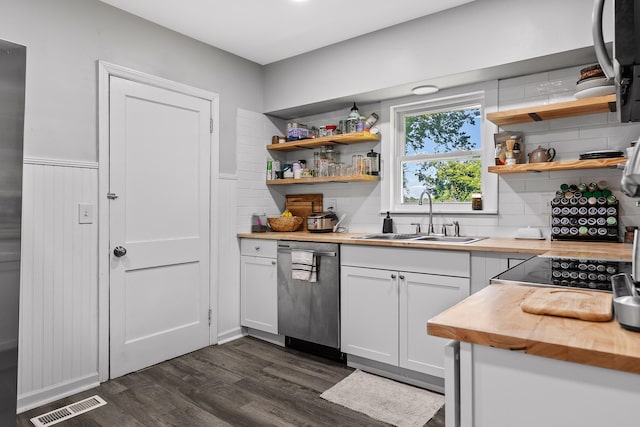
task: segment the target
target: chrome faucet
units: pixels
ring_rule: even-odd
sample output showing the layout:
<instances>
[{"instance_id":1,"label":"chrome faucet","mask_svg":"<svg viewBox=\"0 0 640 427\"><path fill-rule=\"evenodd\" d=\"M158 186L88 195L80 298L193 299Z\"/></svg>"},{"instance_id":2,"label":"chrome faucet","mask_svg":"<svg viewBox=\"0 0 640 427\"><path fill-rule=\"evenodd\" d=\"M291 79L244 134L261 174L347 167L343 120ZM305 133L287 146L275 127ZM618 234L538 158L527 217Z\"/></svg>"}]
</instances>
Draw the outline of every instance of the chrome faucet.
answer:
<instances>
[{"instance_id":1,"label":"chrome faucet","mask_svg":"<svg viewBox=\"0 0 640 427\"><path fill-rule=\"evenodd\" d=\"M453 221L452 223L448 224L442 224L442 234L447 237L447 227L449 226L453 226L454 228L454 236L459 238L460 234L459 221Z\"/></svg>"},{"instance_id":2,"label":"chrome faucet","mask_svg":"<svg viewBox=\"0 0 640 427\"><path fill-rule=\"evenodd\" d=\"M423 198L425 194L428 196L429 202L429 223L428 227L427 232L428 235L434 233L434 229L432 215L432 198L431 194L429 190L425 188L421 194L419 198L418 206L423 204Z\"/></svg>"}]
</instances>

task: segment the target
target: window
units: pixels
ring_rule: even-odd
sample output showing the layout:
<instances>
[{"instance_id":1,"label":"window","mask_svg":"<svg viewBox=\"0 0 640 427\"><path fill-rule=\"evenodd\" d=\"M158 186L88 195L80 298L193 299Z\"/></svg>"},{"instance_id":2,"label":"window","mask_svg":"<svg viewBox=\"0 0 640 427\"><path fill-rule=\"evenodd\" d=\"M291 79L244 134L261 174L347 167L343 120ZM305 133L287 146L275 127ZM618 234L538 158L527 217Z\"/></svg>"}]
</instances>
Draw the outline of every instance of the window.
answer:
<instances>
[{"instance_id":1,"label":"window","mask_svg":"<svg viewBox=\"0 0 640 427\"><path fill-rule=\"evenodd\" d=\"M471 212L471 198L473 193L491 194L483 212L495 211L497 187L496 179L488 176L486 169L493 152L493 142L487 138L487 128L496 129L485 124L485 91L395 106L391 106L391 130L392 136L389 174L387 178L390 182L390 210L398 212L411 212L425 209L417 206L424 189L429 189L433 202L434 212L450 213Z\"/></svg>"}]
</instances>

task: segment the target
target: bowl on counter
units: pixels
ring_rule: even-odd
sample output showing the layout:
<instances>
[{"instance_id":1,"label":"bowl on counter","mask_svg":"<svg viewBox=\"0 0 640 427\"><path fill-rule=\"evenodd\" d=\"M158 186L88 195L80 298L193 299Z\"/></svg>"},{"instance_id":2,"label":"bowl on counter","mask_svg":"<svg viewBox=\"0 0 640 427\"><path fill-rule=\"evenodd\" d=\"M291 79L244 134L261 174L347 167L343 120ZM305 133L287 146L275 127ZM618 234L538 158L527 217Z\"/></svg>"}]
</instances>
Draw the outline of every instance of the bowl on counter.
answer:
<instances>
[{"instance_id":1,"label":"bowl on counter","mask_svg":"<svg viewBox=\"0 0 640 427\"><path fill-rule=\"evenodd\" d=\"M280 232L292 232L297 230L302 225L303 219L297 216L292 216L290 217L272 217L267 219L270 227L273 231Z\"/></svg>"}]
</instances>

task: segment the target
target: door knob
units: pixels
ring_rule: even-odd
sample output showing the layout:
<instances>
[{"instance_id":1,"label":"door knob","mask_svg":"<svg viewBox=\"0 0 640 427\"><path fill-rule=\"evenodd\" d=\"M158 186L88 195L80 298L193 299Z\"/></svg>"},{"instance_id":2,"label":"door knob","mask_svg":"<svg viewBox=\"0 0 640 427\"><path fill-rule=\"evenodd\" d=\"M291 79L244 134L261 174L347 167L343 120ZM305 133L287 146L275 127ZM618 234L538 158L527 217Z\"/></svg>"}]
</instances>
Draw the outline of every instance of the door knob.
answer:
<instances>
[{"instance_id":1,"label":"door knob","mask_svg":"<svg viewBox=\"0 0 640 427\"><path fill-rule=\"evenodd\" d=\"M113 254L117 257L121 257L125 255L126 255L127 251L123 246L116 246L113 251Z\"/></svg>"}]
</instances>

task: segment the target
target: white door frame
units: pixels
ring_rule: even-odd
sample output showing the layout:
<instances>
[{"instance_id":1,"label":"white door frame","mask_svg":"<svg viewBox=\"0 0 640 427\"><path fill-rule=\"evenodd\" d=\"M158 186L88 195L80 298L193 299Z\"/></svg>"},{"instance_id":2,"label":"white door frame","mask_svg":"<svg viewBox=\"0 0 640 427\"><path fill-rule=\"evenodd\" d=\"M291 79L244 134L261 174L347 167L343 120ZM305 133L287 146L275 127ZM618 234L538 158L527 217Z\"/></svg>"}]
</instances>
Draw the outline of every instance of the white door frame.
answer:
<instances>
[{"instance_id":1,"label":"white door frame","mask_svg":"<svg viewBox=\"0 0 640 427\"><path fill-rule=\"evenodd\" d=\"M211 170L210 221L210 303L212 314L210 333L210 344L217 344L218 326L217 311L218 268L219 248L217 243L219 234L219 205L218 201L219 189L219 95L213 92L197 88L99 60L98 104L98 162L99 166L98 189L98 343L98 371L100 383L109 379L109 285L110 281L109 204L106 196L109 190L109 77L114 76L204 99L211 102L211 116L213 120L213 131L211 135L211 155L210 164Z\"/></svg>"}]
</instances>

